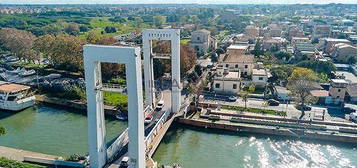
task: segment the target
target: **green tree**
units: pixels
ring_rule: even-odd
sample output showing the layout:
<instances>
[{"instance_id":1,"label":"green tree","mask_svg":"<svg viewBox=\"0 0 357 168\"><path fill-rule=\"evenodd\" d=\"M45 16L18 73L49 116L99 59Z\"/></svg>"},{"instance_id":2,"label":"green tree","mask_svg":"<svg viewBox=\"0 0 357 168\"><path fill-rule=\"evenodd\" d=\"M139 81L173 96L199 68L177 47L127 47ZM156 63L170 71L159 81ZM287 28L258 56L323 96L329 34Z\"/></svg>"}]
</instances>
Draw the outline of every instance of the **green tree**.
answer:
<instances>
[{"instance_id":1,"label":"green tree","mask_svg":"<svg viewBox=\"0 0 357 168\"><path fill-rule=\"evenodd\" d=\"M311 69L317 73L322 73L329 74L333 71L336 71L336 67L335 66L332 62L328 61L321 61L317 60L311 61L307 60L305 61L300 62L295 66L299 67L303 67L306 68Z\"/></svg>"},{"instance_id":2,"label":"green tree","mask_svg":"<svg viewBox=\"0 0 357 168\"><path fill-rule=\"evenodd\" d=\"M6 131L4 127L0 126L0 136L2 136L6 134Z\"/></svg>"},{"instance_id":3,"label":"green tree","mask_svg":"<svg viewBox=\"0 0 357 168\"><path fill-rule=\"evenodd\" d=\"M154 23L156 27L161 27L166 21L166 17L159 15L157 15L153 17Z\"/></svg>"},{"instance_id":4,"label":"green tree","mask_svg":"<svg viewBox=\"0 0 357 168\"><path fill-rule=\"evenodd\" d=\"M301 109L302 115L301 113L300 120L305 115L305 111L304 106L305 108L306 103L311 103L315 101L314 97L309 93L313 90L318 88L318 83L316 82L318 78L315 73L311 70L306 68L296 68L288 79L288 84L287 86L291 91L293 95L300 104L302 108Z\"/></svg>"},{"instance_id":5,"label":"green tree","mask_svg":"<svg viewBox=\"0 0 357 168\"><path fill-rule=\"evenodd\" d=\"M80 26L79 28L78 24L72 23L70 23L66 26L65 31L66 33L72 35L76 36L79 35L80 31Z\"/></svg>"},{"instance_id":6,"label":"green tree","mask_svg":"<svg viewBox=\"0 0 357 168\"><path fill-rule=\"evenodd\" d=\"M280 51L276 53L275 52L274 56L279 59L281 60L282 59L288 60L293 56L291 55L293 54L282 51Z\"/></svg>"},{"instance_id":7,"label":"green tree","mask_svg":"<svg viewBox=\"0 0 357 168\"><path fill-rule=\"evenodd\" d=\"M202 70L202 66L200 65L195 65L194 70L198 76L201 76L203 72Z\"/></svg>"},{"instance_id":8,"label":"green tree","mask_svg":"<svg viewBox=\"0 0 357 168\"><path fill-rule=\"evenodd\" d=\"M262 48L262 44L259 39L258 39L256 43L252 52L251 53L256 56L264 55L264 50Z\"/></svg>"},{"instance_id":9,"label":"green tree","mask_svg":"<svg viewBox=\"0 0 357 168\"><path fill-rule=\"evenodd\" d=\"M353 65L357 63L357 56L355 55L351 55L347 57L347 63L351 65Z\"/></svg>"},{"instance_id":10,"label":"green tree","mask_svg":"<svg viewBox=\"0 0 357 168\"><path fill-rule=\"evenodd\" d=\"M245 108L247 108L247 104L250 94L254 92L255 90L255 85L250 85L247 89L240 92L240 96L242 99L242 100L245 104Z\"/></svg>"}]
</instances>

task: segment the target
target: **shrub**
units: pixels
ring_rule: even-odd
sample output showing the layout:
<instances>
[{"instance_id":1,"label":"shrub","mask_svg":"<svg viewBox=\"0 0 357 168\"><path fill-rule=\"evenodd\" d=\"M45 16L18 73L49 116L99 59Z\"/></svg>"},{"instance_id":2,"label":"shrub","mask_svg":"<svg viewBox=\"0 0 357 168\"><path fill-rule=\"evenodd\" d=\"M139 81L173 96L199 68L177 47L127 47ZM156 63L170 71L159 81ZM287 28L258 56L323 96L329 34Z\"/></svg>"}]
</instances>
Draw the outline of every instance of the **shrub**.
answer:
<instances>
[{"instance_id":1,"label":"shrub","mask_svg":"<svg viewBox=\"0 0 357 168\"><path fill-rule=\"evenodd\" d=\"M44 166L34 165L35 164L24 163L12 160L9 160L5 158L1 157L0 158L0 167L9 168L45 168Z\"/></svg>"},{"instance_id":2,"label":"shrub","mask_svg":"<svg viewBox=\"0 0 357 168\"><path fill-rule=\"evenodd\" d=\"M251 108L246 108L238 106L229 106L225 105L221 107L223 108L222 109L232 110L237 111L245 111L255 113L269 114L273 115L277 115L286 116L286 112L281 112L273 110L267 109Z\"/></svg>"}]
</instances>

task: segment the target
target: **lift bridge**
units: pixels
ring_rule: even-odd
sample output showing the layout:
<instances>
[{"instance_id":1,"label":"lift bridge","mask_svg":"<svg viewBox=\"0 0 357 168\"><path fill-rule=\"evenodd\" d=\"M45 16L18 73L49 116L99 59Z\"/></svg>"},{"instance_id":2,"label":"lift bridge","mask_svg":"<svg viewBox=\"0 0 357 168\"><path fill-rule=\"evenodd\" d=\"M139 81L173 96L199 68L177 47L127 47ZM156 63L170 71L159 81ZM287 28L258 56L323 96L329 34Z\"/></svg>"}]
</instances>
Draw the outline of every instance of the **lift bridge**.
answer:
<instances>
[{"instance_id":1,"label":"lift bridge","mask_svg":"<svg viewBox=\"0 0 357 168\"><path fill-rule=\"evenodd\" d=\"M88 134L90 167L93 168L107 167L116 166L115 163L124 155L130 157L129 167L136 168L152 167L153 163L152 156L175 117L181 115L186 111L189 104L187 100L181 103L180 63L180 31L176 29L149 29L143 31L143 41L144 69L145 98L145 103L143 103L142 84L141 49L137 47L107 46L93 45L88 45L84 46L84 64L86 83L86 89L88 117ZM126 74L128 101L128 127L107 149L105 141L105 126L103 98L103 91L116 92L121 92L120 88L114 85L103 84L101 74L101 62L116 63L124 64L126 68ZM144 113L154 113L156 101L153 68L153 59L171 59L172 70L171 77L171 108L165 111L154 123L151 127L144 128ZM170 41L171 47L171 53L167 54L152 53L152 41L161 40ZM145 137L144 131L149 132ZM127 153L124 151L127 147Z\"/></svg>"}]
</instances>

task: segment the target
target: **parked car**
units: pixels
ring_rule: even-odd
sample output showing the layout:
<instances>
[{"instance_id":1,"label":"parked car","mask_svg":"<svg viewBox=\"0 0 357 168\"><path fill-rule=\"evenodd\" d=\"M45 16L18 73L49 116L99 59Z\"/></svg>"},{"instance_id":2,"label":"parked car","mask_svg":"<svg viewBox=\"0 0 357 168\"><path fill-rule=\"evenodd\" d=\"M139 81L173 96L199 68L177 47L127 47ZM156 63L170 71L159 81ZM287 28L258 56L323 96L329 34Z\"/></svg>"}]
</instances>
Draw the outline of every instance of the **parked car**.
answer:
<instances>
[{"instance_id":1,"label":"parked car","mask_svg":"<svg viewBox=\"0 0 357 168\"><path fill-rule=\"evenodd\" d=\"M350 120L357 122L357 112L353 112L355 113L351 113L350 116Z\"/></svg>"},{"instance_id":2,"label":"parked car","mask_svg":"<svg viewBox=\"0 0 357 168\"><path fill-rule=\"evenodd\" d=\"M126 156L124 157L123 157L120 163L120 164L119 168L127 168L129 166L129 162L130 158Z\"/></svg>"},{"instance_id":3,"label":"parked car","mask_svg":"<svg viewBox=\"0 0 357 168\"><path fill-rule=\"evenodd\" d=\"M271 106L279 106L280 102L278 101L273 99L269 99L268 101L268 105Z\"/></svg>"},{"instance_id":4,"label":"parked car","mask_svg":"<svg viewBox=\"0 0 357 168\"><path fill-rule=\"evenodd\" d=\"M236 96L229 96L228 99L229 101L234 102L238 99L237 98Z\"/></svg>"},{"instance_id":5,"label":"parked car","mask_svg":"<svg viewBox=\"0 0 357 168\"><path fill-rule=\"evenodd\" d=\"M343 110L344 113L351 113L356 112L356 110L350 107L344 107Z\"/></svg>"},{"instance_id":6,"label":"parked car","mask_svg":"<svg viewBox=\"0 0 357 168\"><path fill-rule=\"evenodd\" d=\"M161 111L164 106L164 101L162 100L160 100L157 105L156 108L157 111Z\"/></svg>"}]
</instances>

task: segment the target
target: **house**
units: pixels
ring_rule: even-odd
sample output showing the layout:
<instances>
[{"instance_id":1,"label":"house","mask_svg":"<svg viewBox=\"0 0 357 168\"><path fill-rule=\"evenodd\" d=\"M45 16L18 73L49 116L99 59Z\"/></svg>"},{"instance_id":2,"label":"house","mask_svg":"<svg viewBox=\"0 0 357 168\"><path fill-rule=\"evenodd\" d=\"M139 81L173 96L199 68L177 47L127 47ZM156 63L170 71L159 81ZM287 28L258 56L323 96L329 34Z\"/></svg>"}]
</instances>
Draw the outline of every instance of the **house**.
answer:
<instances>
[{"instance_id":1,"label":"house","mask_svg":"<svg viewBox=\"0 0 357 168\"><path fill-rule=\"evenodd\" d=\"M246 27L245 30L245 34L247 35L255 38L259 36L259 34L260 28L252 25L250 25Z\"/></svg>"},{"instance_id":2,"label":"house","mask_svg":"<svg viewBox=\"0 0 357 168\"><path fill-rule=\"evenodd\" d=\"M282 29L277 25L279 24L272 24L268 25L265 29L264 27L264 35L266 35L270 37L281 37L282 31Z\"/></svg>"},{"instance_id":3,"label":"house","mask_svg":"<svg viewBox=\"0 0 357 168\"><path fill-rule=\"evenodd\" d=\"M263 39L262 48L265 50L269 50L273 47L277 47L279 49L284 46L284 43L286 43L286 39L285 38L277 37L273 37L271 38L265 38Z\"/></svg>"},{"instance_id":4,"label":"house","mask_svg":"<svg viewBox=\"0 0 357 168\"><path fill-rule=\"evenodd\" d=\"M232 52L228 50L227 53L227 54L221 54L221 55L218 62L222 67L226 68L230 71L236 72L238 71L244 76L250 76L254 67L254 55L246 55L244 54L242 55L228 54L231 53Z\"/></svg>"},{"instance_id":5,"label":"house","mask_svg":"<svg viewBox=\"0 0 357 168\"><path fill-rule=\"evenodd\" d=\"M288 40L292 40L293 37L304 37L304 33L303 30L296 26L292 26L294 27L290 27L288 31Z\"/></svg>"},{"instance_id":6,"label":"house","mask_svg":"<svg viewBox=\"0 0 357 168\"><path fill-rule=\"evenodd\" d=\"M292 45L295 45L297 43L311 43L310 39L306 37L292 37L291 42Z\"/></svg>"},{"instance_id":7,"label":"house","mask_svg":"<svg viewBox=\"0 0 357 168\"><path fill-rule=\"evenodd\" d=\"M323 45L323 51L328 54L331 55L332 55L333 49L334 49L334 45L339 43L350 44L352 43L349 40L345 39L338 39L330 38L326 38L325 40L324 38Z\"/></svg>"},{"instance_id":8,"label":"house","mask_svg":"<svg viewBox=\"0 0 357 168\"><path fill-rule=\"evenodd\" d=\"M239 71L235 72L231 72L227 69L220 67L222 68L217 68L217 72L215 77L213 79L213 90L216 92L227 94L237 94L240 90L240 73Z\"/></svg>"},{"instance_id":9,"label":"house","mask_svg":"<svg viewBox=\"0 0 357 168\"><path fill-rule=\"evenodd\" d=\"M326 101L327 104L339 104L343 103L345 98L347 89L348 83L346 80L342 79L331 79L329 91L329 97Z\"/></svg>"},{"instance_id":10,"label":"house","mask_svg":"<svg viewBox=\"0 0 357 168\"><path fill-rule=\"evenodd\" d=\"M349 102L353 103L357 103L357 83L353 83L355 84L351 84L347 86L346 96L346 100Z\"/></svg>"},{"instance_id":11,"label":"house","mask_svg":"<svg viewBox=\"0 0 357 168\"><path fill-rule=\"evenodd\" d=\"M315 56L317 53L317 51L313 44L304 42L301 43L297 42L294 45L294 55L298 57L300 57L304 55L308 56L310 59L311 61L311 58Z\"/></svg>"},{"instance_id":12,"label":"house","mask_svg":"<svg viewBox=\"0 0 357 168\"><path fill-rule=\"evenodd\" d=\"M270 75L268 75L268 73L266 69L253 69L252 74L252 81L256 87L263 88L266 86L268 79Z\"/></svg>"},{"instance_id":13,"label":"house","mask_svg":"<svg viewBox=\"0 0 357 168\"><path fill-rule=\"evenodd\" d=\"M318 98L317 104L326 104L326 100L328 99L329 95L329 91L325 90L314 90L310 91L310 94L315 97Z\"/></svg>"},{"instance_id":14,"label":"house","mask_svg":"<svg viewBox=\"0 0 357 168\"><path fill-rule=\"evenodd\" d=\"M343 43L338 43L334 45L334 50L333 48L332 56L336 61L341 62L348 63L348 57L353 55L357 55L357 47L353 46L349 44Z\"/></svg>"},{"instance_id":15,"label":"house","mask_svg":"<svg viewBox=\"0 0 357 168\"><path fill-rule=\"evenodd\" d=\"M290 95L291 93L287 88L279 86L275 86L275 87L274 91L275 95L279 101L285 101L283 102L290 101L291 99Z\"/></svg>"},{"instance_id":16,"label":"house","mask_svg":"<svg viewBox=\"0 0 357 168\"><path fill-rule=\"evenodd\" d=\"M203 29L196 31L192 32L191 37L191 41L189 42L190 46L194 48L198 54L204 54L207 52L211 50L215 50L217 47L217 43L215 38L211 36L211 32L205 29Z\"/></svg>"},{"instance_id":17,"label":"house","mask_svg":"<svg viewBox=\"0 0 357 168\"><path fill-rule=\"evenodd\" d=\"M331 31L331 26L327 25L315 25L313 28L312 39L314 39L325 38L330 37Z\"/></svg>"}]
</instances>

